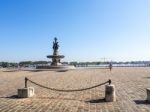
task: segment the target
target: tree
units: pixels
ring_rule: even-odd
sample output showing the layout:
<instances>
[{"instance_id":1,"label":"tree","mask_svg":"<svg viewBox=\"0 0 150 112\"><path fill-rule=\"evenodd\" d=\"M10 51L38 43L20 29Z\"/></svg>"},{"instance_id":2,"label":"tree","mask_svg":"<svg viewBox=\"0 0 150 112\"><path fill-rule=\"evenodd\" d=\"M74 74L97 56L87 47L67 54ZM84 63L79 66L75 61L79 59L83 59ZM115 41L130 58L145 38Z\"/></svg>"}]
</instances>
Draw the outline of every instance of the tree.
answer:
<instances>
[{"instance_id":1,"label":"tree","mask_svg":"<svg viewBox=\"0 0 150 112\"><path fill-rule=\"evenodd\" d=\"M7 62L2 62L1 65L4 69L5 68L9 66L9 63Z\"/></svg>"},{"instance_id":2,"label":"tree","mask_svg":"<svg viewBox=\"0 0 150 112\"><path fill-rule=\"evenodd\" d=\"M32 63L36 65L37 64L48 64L48 62L46 61L36 61Z\"/></svg>"},{"instance_id":3,"label":"tree","mask_svg":"<svg viewBox=\"0 0 150 112\"><path fill-rule=\"evenodd\" d=\"M18 64L21 66L30 65L34 63L31 61L23 61Z\"/></svg>"},{"instance_id":4,"label":"tree","mask_svg":"<svg viewBox=\"0 0 150 112\"><path fill-rule=\"evenodd\" d=\"M70 62L70 66L71 65L77 66L78 62Z\"/></svg>"}]
</instances>

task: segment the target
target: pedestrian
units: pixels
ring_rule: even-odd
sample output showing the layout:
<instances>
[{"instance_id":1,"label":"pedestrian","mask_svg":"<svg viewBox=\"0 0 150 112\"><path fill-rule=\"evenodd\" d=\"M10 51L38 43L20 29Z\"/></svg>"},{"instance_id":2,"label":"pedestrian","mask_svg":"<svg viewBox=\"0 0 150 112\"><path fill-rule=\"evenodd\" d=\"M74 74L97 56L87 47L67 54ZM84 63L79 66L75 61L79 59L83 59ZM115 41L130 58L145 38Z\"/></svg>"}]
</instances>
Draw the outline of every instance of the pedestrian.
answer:
<instances>
[{"instance_id":1,"label":"pedestrian","mask_svg":"<svg viewBox=\"0 0 150 112\"><path fill-rule=\"evenodd\" d=\"M109 68L111 72L112 69L112 63L109 63Z\"/></svg>"}]
</instances>

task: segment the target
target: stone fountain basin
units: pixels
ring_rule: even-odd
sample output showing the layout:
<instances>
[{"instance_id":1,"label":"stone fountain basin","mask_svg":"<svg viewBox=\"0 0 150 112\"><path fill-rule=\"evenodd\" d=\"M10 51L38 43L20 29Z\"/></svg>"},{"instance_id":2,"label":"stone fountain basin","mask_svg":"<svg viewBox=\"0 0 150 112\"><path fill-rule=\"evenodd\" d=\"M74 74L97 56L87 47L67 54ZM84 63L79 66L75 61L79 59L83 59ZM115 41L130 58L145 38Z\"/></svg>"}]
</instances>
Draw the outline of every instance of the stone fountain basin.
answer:
<instances>
[{"instance_id":1,"label":"stone fountain basin","mask_svg":"<svg viewBox=\"0 0 150 112\"><path fill-rule=\"evenodd\" d=\"M59 58L57 59L61 58L64 58L66 56L62 55L48 55L47 58Z\"/></svg>"},{"instance_id":2,"label":"stone fountain basin","mask_svg":"<svg viewBox=\"0 0 150 112\"><path fill-rule=\"evenodd\" d=\"M53 71L57 70L55 71L62 70L71 70L75 69L75 67L70 65L59 65L55 66L51 65L46 65L44 66L38 66L37 65L36 70L44 70L42 71L47 70L55 70Z\"/></svg>"}]
</instances>

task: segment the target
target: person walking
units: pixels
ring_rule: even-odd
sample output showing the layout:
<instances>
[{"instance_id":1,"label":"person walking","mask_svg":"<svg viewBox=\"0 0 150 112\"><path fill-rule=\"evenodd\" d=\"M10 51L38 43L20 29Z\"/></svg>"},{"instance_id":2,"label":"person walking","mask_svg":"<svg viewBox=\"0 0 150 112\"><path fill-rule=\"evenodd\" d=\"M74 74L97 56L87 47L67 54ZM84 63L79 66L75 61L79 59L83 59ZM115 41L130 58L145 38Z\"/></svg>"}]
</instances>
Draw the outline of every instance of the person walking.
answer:
<instances>
[{"instance_id":1,"label":"person walking","mask_svg":"<svg viewBox=\"0 0 150 112\"><path fill-rule=\"evenodd\" d=\"M111 72L112 69L112 63L109 63L109 68Z\"/></svg>"}]
</instances>

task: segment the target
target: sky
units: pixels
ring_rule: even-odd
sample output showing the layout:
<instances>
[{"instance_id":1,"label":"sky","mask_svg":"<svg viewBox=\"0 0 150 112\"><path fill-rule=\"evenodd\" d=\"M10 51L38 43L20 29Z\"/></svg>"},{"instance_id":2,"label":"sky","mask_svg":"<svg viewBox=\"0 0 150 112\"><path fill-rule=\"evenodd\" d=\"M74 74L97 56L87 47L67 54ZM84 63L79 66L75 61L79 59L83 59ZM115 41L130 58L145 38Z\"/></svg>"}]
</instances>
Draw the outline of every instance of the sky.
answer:
<instances>
[{"instance_id":1,"label":"sky","mask_svg":"<svg viewBox=\"0 0 150 112\"><path fill-rule=\"evenodd\" d=\"M63 61L129 61L150 61L150 0L0 0L0 61L4 61L15 62L31 60L32 61L44 60L48 61L48 59L45 57L53 53L52 49L52 45L54 37L57 37L60 45L59 49L59 53L66 56Z\"/></svg>"}]
</instances>

